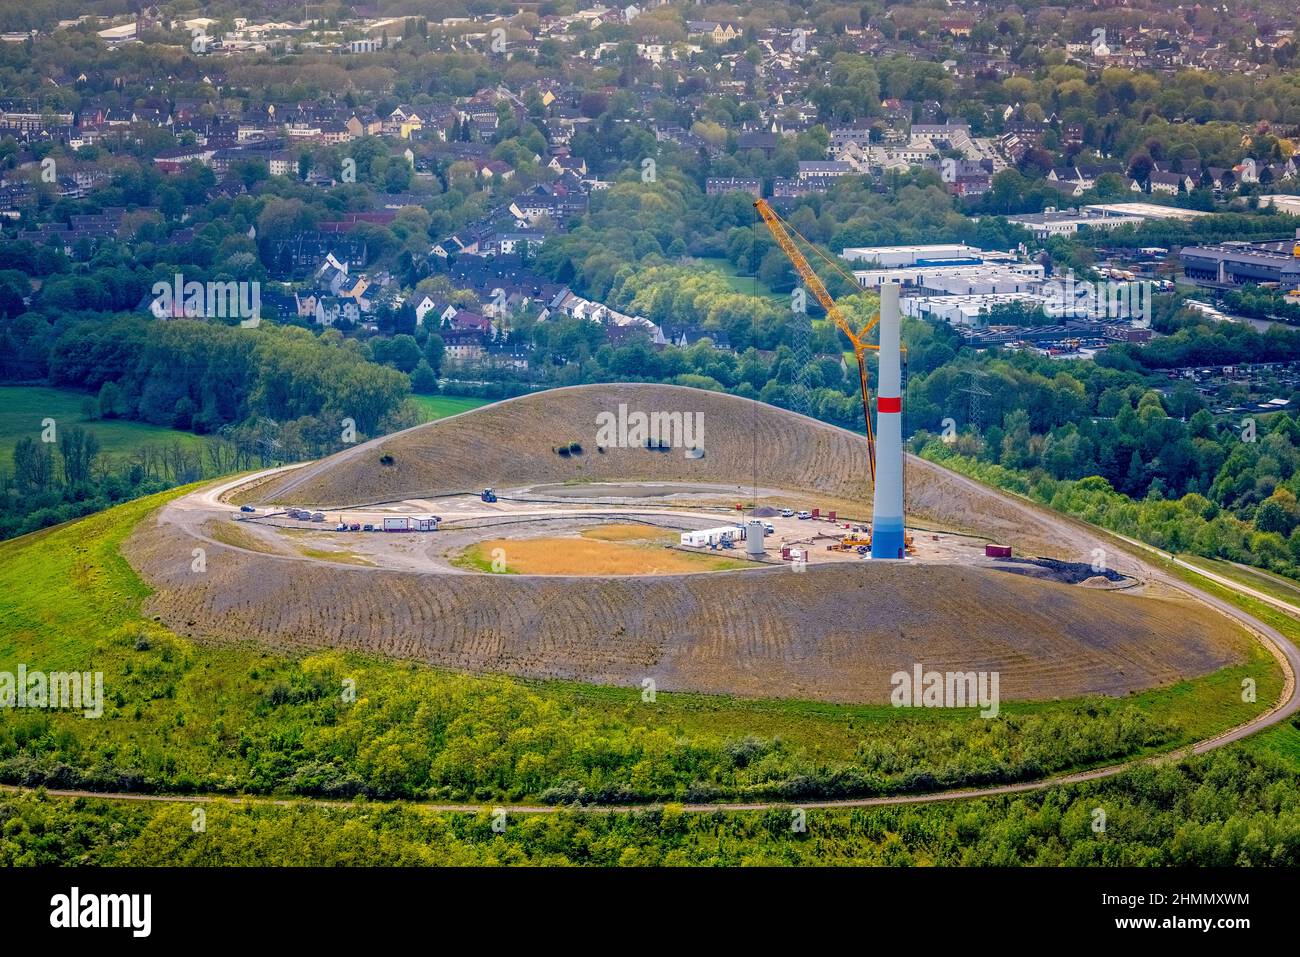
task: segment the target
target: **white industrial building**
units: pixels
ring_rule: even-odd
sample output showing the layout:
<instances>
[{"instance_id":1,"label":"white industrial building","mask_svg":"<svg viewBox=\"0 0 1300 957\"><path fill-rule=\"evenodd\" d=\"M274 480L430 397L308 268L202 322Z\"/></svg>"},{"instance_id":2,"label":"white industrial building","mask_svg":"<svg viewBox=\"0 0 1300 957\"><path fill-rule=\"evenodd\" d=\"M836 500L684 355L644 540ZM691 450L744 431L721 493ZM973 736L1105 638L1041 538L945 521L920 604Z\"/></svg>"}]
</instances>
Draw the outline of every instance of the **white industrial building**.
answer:
<instances>
[{"instance_id":1,"label":"white industrial building","mask_svg":"<svg viewBox=\"0 0 1300 957\"><path fill-rule=\"evenodd\" d=\"M867 289L876 289L886 283L895 283L905 287L952 295L993 293L1036 292L1044 280L1045 270L1043 264L1035 262L1020 263L991 264L916 266L866 270L855 270L853 274L859 285Z\"/></svg>"},{"instance_id":2,"label":"white industrial building","mask_svg":"<svg viewBox=\"0 0 1300 957\"><path fill-rule=\"evenodd\" d=\"M1043 307L1047 301L1044 296L1028 293L1013 292L989 294L904 297L901 301L902 312L910 316L946 322L956 326L977 327L985 325L986 314L995 306L1021 302L1031 307Z\"/></svg>"},{"instance_id":3,"label":"white industrial building","mask_svg":"<svg viewBox=\"0 0 1300 957\"><path fill-rule=\"evenodd\" d=\"M1050 208L1041 213L1008 216L1006 221L1025 227L1039 240L1060 236L1074 235L1082 229L1109 229L1124 225L1139 225L1145 220L1140 216L1115 214L1109 216L1095 215L1074 210L1058 211Z\"/></svg>"},{"instance_id":4,"label":"white industrial building","mask_svg":"<svg viewBox=\"0 0 1300 957\"><path fill-rule=\"evenodd\" d=\"M385 516L382 521L382 527L385 532L425 531L437 531L440 519L436 516Z\"/></svg>"},{"instance_id":5,"label":"white industrial building","mask_svg":"<svg viewBox=\"0 0 1300 957\"><path fill-rule=\"evenodd\" d=\"M987 251L963 244L935 244L867 247L847 247L842 250L840 257L850 262L874 263L881 268L890 268L919 265L1014 259L1011 254Z\"/></svg>"},{"instance_id":6,"label":"white industrial building","mask_svg":"<svg viewBox=\"0 0 1300 957\"><path fill-rule=\"evenodd\" d=\"M1041 213L1008 216L1006 221L1026 227L1039 239L1075 234L1082 229L1109 229L1127 225L1137 226L1149 220L1173 219L1188 220L1207 214L1202 211L1185 209L1144 202L1125 202L1087 205L1079 209L1059 210L1049 207Z\"/></svg>"},{"instance_id":7,"label":"white industrial building","mask_svg":"<svg viewBox=\"0 0 1300 957\"><path fill-rule=\"evenodd\" d=\"M1206 211L1169 206L1146 202L1124 202L1120 203L1096 204L1083 206L1083 211L1105 218L1135 216L1145 220L1156 220L1175 219L1185 221L1209 215Z\"/></svg>"}]
</instances>

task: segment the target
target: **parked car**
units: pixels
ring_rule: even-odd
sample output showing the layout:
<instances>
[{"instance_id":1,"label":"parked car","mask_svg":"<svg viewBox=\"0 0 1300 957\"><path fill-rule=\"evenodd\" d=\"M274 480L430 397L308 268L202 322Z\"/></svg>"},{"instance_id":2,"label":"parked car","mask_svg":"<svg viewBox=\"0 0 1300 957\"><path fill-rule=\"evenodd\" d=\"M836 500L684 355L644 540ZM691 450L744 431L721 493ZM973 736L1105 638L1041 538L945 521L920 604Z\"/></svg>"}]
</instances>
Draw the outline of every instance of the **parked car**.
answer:
<instances>
[{"instance_id":1,"label":"parked car","mask_svg":"<svg viewBox=\"0 0 1300 957\"><path fill-rule=\"evenodd\" d=\"M775 530L775 526L770 523L766 522L764 524L764 534L767 535L773 534Z\"/></svg>"},{"instance_id":2,"label":"parked car","mask_svg":"<svg viewBox=\"0 0 1300 957\"><path fill-rule=\"evenodd\" d=\"M248 505L243 505L240 507L240 511L246 513L255 513L256 509L252 506Z\"/></svg>"},{"instance_id":3,"label":"parked car","mask_svg":"<svg viewBox=\"0 0 1300 957\"><path fill-rule=\"evenodd\" d=\"M370 523L366 523L362 526L362 530L366 532L370 532L375 530L374 525Z\"/></svg>"},{"instance_id":4,"label":"parked car","mask_svg":"<svg viewBox=\"0 0 1300 957\"><path fill-rule=\"evenodd\" d=\"M794 510L787 508L783 508L780 513L781 517L787 518L795 516Z\"/></svg>"},{"instance_id":5,"label":"parked car","mask_svg":"<svg viewBox=\"0 0 1300 957\"><path fill-rule=\"evenodd\" d=\"M811 519L811 512L804 510L802 510L797 513L797 518L801 520Z\"/></svg>"},{"instance_id":6,"label":"parked car","mask_svg":"<svg viewBox=\"0 0 1300 957\"><path fill-rule=\"evenodd\" d=\"M349 527L349 531L359 531L362 529L362 525L359 523L352 523Z\"/></svg>"},{"instance_id":7,"label":"parked car","mask_svg":"<svg viewBox=\"0 0 1300 957\"><path fill-rule=\"evenodd\" d=\"M345 523L340 523L335 526L335 531L343 532L348 530L348 525Z\"/></svg>"}]
</instances>

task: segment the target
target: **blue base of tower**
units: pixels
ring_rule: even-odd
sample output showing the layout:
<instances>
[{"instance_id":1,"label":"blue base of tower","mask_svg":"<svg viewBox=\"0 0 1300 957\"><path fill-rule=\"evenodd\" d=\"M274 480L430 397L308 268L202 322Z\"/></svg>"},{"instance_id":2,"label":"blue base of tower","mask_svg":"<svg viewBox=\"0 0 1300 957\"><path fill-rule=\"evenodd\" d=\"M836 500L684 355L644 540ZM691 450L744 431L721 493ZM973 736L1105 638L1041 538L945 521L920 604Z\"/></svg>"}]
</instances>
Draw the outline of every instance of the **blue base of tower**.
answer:
<instances>
[{"instance_id":1,"label":"blue base of tower","mask_svg":"<svg viewBox=\"0 0 1300 957\"><path fill-rule=\"evenodd\" d=\"M901 519L877 519L872 526L872 539L871 554L873 559L901 559L905 557L905 547L903 523Z\"/></svg>"}]
</instances>

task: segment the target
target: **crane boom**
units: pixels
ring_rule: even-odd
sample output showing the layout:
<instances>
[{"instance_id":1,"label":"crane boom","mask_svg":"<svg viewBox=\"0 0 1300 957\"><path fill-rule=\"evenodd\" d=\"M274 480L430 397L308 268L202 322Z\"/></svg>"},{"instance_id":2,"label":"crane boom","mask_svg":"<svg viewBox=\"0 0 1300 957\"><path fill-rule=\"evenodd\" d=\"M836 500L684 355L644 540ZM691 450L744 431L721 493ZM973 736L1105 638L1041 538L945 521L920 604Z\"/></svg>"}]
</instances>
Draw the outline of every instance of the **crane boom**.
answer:
<instances>
[{"instance_id":1,"label":"crane boom","mask_svg":"<svg viewBox=\"0 0 1300 957\"><path fill-rule=\"evenodd\" d=\"M817 299L829 317L851 342L857 362L863 412L868 443L870 472L874 484L875 478L875 440L870 411L870 401L864 350L879 348L864 341L866 334L879 320L878 314L859 330L854 330L827 290L824 284L795 244L789 233L799 234L779 217L766 201L760 198L754 204L774 239L795 268L804 284Z\"/></svg>"}]
</instances>

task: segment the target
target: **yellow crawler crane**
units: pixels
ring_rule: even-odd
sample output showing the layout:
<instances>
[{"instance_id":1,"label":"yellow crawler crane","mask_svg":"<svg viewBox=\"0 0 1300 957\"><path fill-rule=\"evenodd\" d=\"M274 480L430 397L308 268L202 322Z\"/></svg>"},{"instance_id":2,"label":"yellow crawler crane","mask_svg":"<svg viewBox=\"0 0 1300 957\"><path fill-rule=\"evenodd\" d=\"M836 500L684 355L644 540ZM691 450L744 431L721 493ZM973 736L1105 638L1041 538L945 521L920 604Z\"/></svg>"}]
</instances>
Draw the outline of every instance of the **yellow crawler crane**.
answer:
<instances>
[{"instance_id":1,"label":"yellow crawler crane","mask_svg":"<svg viewBox=\"0 0 1300 957\"><path fill-rule=\"evenodd\" d=\"M817 256L856 287L857 280L837 262L823 253L776 213L766 201L760 198L754 205L775 240L795 268L807 289L816 297L828 316L845 335L852 345L858 368L861 398L868 443L870 472L874 484L875 478L875 443L865 357L865 350L879 350L879 346L866 342L866 336L879 321L878 312L859 329L854 329L829 293L824 284L795 244L791 234L800 239ZM841 550L852 550L860 546L871 547L870 531L845 535L837 547ZM905 532L904 543L909 552L914 541L910 533ZM906 368L906 348L903 347L903 363ZM906 472L904 472L904 489L906 489Z\"/></svg>"},{"instance_id":2,"label":"yellow crawler crane","mask_svg":"<svg viewBox=\"0 0 1300 957\"><path fill-rule=\"evenodd\" d=\"M866 342L866 336L879 320L878 313L858 330L853 328L828 292L824 284L795 244L790 234L798 237L817 255L856 286L856 280L836 262L825 255L775 212L766 201L760 198L753 204L775 240L797 271L805 286L817 299L829 317L846 336L852 345L858 368L862 404L868 444L870 469L873 484L875 480L875 441L871 413L865 354L866 349L878 350L878 346Z\"/></svg>"}]
</instances>

